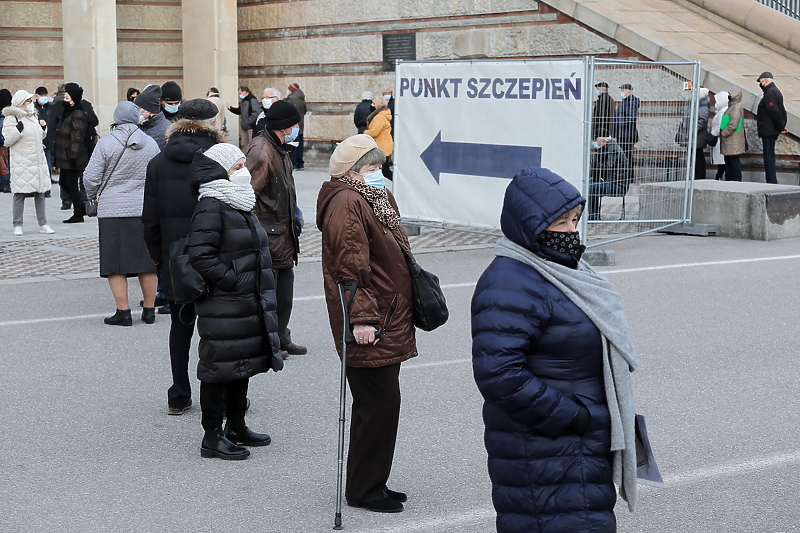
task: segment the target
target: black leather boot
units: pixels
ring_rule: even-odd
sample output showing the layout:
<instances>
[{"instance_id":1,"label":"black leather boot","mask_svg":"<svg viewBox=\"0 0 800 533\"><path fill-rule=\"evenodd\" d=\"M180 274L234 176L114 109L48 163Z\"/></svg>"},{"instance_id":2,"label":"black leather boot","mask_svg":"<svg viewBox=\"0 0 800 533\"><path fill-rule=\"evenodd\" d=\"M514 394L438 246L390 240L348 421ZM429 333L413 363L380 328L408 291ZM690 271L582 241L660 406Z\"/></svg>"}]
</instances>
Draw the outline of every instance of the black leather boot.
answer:
<instances>
[{"instance_id":1,"label":"black leather boot","mask_svg":"<svg viewBox=\"0 0 800 533\"><path fill-rule=\"evenodd\" d=\"M104 318L104 323L108 325L127 326L132 326L132 318L130 309L123 310L117 309L116 313L113 316Z\"/></svg>"},{"instance_id":2,"label":"black leather boot","mask_svg":"<svg viewBox=\"0 0 800 533\"><path fill-rule=\"evenodd\" d=\"M141 319L147 324L153 324L155 321L155 307L143 307Z\"/></svg>"},{"instance_id":3,"label":"black leather boot","mask_svg":"<svg viewBox=\"0 0 800 533\"><path fill-rule=\"evenodd\" d=\"M236 445L223 435L222 427L210 431L206 431L201 446L201 457L206 458L212 458L216 457L226 460L242 460L247 459L250 455L250 451L246 448Z\"/></svg>"},{"instance_id":4,"label":"black leather boot","mask_svg":"<svg viewBox=\"0 0 800 533\"><path fill-rule=\"evenodd\" d=\"M246 426L244 422L238 423L231 423L229 420L225 428L225 437L233 443L256 447L269 445L271 442L271 437L267 434L256 433Z\"/></svg>"}]
</instances>

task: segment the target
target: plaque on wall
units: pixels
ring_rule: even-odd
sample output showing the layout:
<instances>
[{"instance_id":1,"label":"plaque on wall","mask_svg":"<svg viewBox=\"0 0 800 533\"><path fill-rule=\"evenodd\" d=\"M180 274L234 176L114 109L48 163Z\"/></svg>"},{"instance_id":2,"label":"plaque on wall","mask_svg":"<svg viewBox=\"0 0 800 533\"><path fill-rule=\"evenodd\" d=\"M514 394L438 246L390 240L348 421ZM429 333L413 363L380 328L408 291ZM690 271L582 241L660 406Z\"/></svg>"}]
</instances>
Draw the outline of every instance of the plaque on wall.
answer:
<instances>
[{"instance_id":1,"label":"plaque on wall","mask_svg":"<svg viewBox=\"0 0 800 533\"><path fill-rule=\"evenodd\" d=\"M411 61L416 60L416 33L405 33L403 34L383 34L383 58L382 71L395 71L396 60Z\"/></svg>"}]
</instances>

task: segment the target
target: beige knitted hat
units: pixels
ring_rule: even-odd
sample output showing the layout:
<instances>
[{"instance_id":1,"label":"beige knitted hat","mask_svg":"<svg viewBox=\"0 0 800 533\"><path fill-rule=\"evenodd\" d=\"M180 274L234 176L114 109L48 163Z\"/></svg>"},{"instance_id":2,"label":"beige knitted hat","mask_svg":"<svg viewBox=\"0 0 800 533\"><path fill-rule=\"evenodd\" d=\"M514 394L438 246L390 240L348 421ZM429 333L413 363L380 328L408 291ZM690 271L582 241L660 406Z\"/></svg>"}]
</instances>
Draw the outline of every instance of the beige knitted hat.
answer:
<instances>
[{"instance_id":1,"label":"beige knitted hat","mask_svg":"<svg viewBox=\"0 0 800 533\"><path fill-rule=\"evenodd\" d=\"M331 157L329 165L329 172L332 177L338 178L344 176L348 171L352 169L356 162L368 152L373 149L378 147L375 141L371 136L364 134L357 134L346 139L336 147Z\"/></svg>"}]
</instances>

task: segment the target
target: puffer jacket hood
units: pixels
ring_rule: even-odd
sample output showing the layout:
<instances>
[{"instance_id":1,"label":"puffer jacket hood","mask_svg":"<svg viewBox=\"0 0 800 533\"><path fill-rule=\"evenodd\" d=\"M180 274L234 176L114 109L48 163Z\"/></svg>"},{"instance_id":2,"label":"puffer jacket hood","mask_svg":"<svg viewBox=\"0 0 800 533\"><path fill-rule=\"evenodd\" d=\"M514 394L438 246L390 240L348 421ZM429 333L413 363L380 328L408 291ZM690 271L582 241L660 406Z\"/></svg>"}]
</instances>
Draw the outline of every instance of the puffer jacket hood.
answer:
<instances>
[{"instance_id":1,"label":"puffer jacket hood","mask_svg":"<svg viewBox=\"0 0 800 533\"><path fill-rule=\"evenodd\" d=\"M741 102L742 98L742 90L739 88L734 88L730 91L729 95L729 99L728 101L729 105L732 104Z\"/></svg>"},{"instance_id":2,"label":"puffer jacket hood","mask_svg":"<svg viewBox=\"0 0 800 533\"><path fill-rule=\"evenodd\" d=\"M518 171L506 190L501 217L501 228L505 236L517 244L539 255L546 256L542 254L538 238L556 219L568 211L587 202L575 187L559 176L545 168L533 167Z\"/></svg>"},{"instance_id":3,"label":"puffer jacket hood","mask_svg":"<svg viewBox=\"0 0 800 533\"><path fill-rule=\"evenodd\" d=\"M723 108L728 106L729 102L730 94L725 91L721 91L715 95L716 106L717 113Z\"/></svg>"},{"instance_id":4,"label":"puffer jacket hood","mask_svg":"<svg viewBox=\"0 0 800 533\"><path fill-rule=\"evenodd\" d=\"M181 119L169 126L166 133L167 143L163 150L166 157L174 161L189 163L193 162L194 154L199 150L204 150L220 142L228 142L223 132L212 126L196 121Z\"/></svg>"},{"instance_id":5,"label":"puffer jacket hood","mask_svg":"<svg viewBox=\"0 0 800 533\"><path fill-rule=\"evenodd\" d=\"M124 143L126 147L132 150L140 150L147 144L150 137L135 124L122 124L115 127L111 134L114 137L121 143Z\"/></svg>"},{"instance_id":6,"label":"puffer jacket hood","mask_svg":"<svg viewBox=\"0 0 800 533\"><path fill-rule=\"evenodd\" d=\"M194 194L199 194L199 189L202 184L218 180L229 180L228 173L220 164L198 151L194 155L190 169L188 179L190 191Z\"/></svg>"}]
</instances>

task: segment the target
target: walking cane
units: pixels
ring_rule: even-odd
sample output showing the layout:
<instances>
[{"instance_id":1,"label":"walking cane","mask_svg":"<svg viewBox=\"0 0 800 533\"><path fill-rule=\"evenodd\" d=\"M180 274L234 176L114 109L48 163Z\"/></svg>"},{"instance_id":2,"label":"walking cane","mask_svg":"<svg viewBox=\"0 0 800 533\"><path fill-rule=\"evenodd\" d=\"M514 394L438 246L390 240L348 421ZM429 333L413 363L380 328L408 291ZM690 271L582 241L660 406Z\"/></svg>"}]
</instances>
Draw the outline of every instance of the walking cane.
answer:
<instances>
[{"instance_id":1,"label":"walking cane","mask_svg":"<svg viewBox=\"0 0 800 533\"><path fill-rule=\"evenodd\" d=\"M333 530L342 530L342 491L344 451L345 412L346 390L346 367L347 345L356 342L349 325L349 311L357 286L356 280L343 280L338 283L338 288L342 308L343 326L339 405L339 430L337 476L337 499L334 526Z\"/></svg>"}]
</instances>

